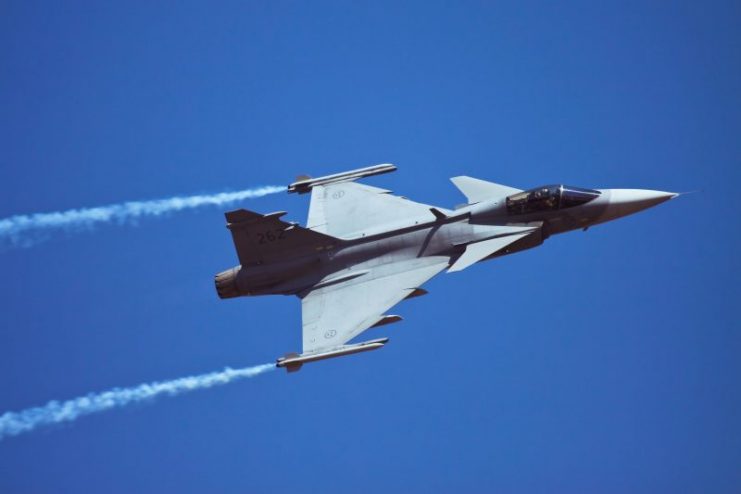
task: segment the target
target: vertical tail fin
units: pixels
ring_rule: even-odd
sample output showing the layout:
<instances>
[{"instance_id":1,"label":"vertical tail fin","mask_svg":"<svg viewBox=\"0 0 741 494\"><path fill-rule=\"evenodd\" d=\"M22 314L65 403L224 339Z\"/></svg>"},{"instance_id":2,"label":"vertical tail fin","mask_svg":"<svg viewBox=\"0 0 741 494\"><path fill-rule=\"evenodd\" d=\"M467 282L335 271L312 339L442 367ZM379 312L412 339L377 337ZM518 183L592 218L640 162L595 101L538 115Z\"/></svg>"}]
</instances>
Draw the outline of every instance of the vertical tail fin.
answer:
<instances>
[{"instance_id":1,"label":"vertical tail fin","mask_svg":"<svg viewBox=\"0 0 741 494\"><path fill-rule=\"evenodd\" d=\"M330 249L340 242L337 238L310 230L291 223L285 222L279 219L287 213L277 212L264 215L243 209L225 213L227 228L231 231L238 257L242 266L256 265L287 258Z\"/></svg>"}]
</instances>

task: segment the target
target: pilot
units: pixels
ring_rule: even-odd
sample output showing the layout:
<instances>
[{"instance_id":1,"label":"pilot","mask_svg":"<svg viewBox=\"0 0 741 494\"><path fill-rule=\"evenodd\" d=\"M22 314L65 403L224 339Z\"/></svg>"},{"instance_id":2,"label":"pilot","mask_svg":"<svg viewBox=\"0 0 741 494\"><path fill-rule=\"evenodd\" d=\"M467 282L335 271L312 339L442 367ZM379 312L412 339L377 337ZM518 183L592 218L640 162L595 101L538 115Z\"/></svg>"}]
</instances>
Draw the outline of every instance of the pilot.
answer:
<instances>
[{"instance_id":1,"label":"pilot","mask_svg":"<svg viewBox=\"0 0 741 494\"><path fill-rule=\"evenodd\" d=\"M548 211L549 210L553 210L557 209L559 200L558 193L558 189L553 189L548 195L548 197L546 201Z\"/></svg>"}]
</instances>

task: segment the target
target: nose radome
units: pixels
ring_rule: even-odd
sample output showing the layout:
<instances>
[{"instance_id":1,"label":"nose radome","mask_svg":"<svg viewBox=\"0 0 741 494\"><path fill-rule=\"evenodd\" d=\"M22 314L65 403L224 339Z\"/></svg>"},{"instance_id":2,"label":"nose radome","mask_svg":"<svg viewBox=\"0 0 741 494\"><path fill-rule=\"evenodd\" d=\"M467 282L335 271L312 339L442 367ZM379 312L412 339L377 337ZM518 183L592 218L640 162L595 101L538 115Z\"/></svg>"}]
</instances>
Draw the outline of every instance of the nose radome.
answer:
<instances>
[{"instance_id":1,"label":"nose radome","mask_svg":"<svg viewBox=\"0 0 741 494\"><path fill-rule=\"evenodd\" d=\"M674 198L679 194L670 192L638 189L609 189L609 202L605 211L599 222L607 221L635 213L654 206Z\"/></svg>"},{"instance_id":2,"label":"nose radome","mask_svg":"<svg viewBox=\"0 0 741 494\"><path fill-rule=\"evenodd\" d=\"M633 205L639 206L641 210L664 202L677 196L679 194L668 192L651 190L635 189L611 189L610 200L610 204Z\"/></svg>"}]
</instances>

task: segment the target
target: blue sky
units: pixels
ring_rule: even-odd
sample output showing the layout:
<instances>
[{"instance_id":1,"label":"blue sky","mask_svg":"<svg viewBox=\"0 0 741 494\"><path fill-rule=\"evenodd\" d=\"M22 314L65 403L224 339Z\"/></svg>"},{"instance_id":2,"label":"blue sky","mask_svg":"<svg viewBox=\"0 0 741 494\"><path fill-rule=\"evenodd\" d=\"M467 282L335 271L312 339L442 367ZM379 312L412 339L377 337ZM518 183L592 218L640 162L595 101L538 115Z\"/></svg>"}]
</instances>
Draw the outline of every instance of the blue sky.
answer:
<instances>
[{"instance_id":1,"label":"blue sky","mask_svg":"<svg viewBox=\"0 0 741 494\"><path fill-rule=\"evenodd\" d=\"M701 191L617 222L549 239L542 247L432 280L428 295L397 307L405 322L377 330L392 340L382 351L315 364L291 376L276 372L232 385L101 414L0 442L0 492L348 492L447 492L473 488L502 492L737 492L741 481L741 418L738 225L741 148L741 10L737 2L500 3L456 2L189 2L155 5L5 1L0 13L0 216L291 182L298 173L322 174L383 162L396 163L400 171L367 181L423 202L449 207L464 200L447 178L463 174L522 188L560 182L581 186ZM300 347L300 303L290 296L219 301L211 275L237 263L220 208L206 208L124 227L109 226L77 234L58 234L36 247L0 251L0 411L21 409L108 388L266 362ZM291 220L304 221L308 198L278 194L240 204L260 212L287 210Z\"/></svg>"}]
</instances>

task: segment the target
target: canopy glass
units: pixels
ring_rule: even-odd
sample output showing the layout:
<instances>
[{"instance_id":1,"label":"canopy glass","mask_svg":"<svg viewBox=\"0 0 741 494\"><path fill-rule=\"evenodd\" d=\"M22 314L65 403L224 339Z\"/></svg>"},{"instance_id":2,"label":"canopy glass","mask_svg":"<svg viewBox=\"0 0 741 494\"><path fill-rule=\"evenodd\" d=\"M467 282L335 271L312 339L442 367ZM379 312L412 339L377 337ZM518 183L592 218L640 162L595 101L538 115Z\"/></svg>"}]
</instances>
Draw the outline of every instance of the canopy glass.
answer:
<instances>
[{"instance_id":1,"label":"canopy glass","mask_svg":"<svg viewBox=\"0 0 741 494\"><path fill-rule=\"evenodd\" d=\"M552 211L576 206L584 204L598 197L601 193L595 190L563 185L548 185L513 194L506 199L507 210L511 214L526 214L545 211Z\"/></svg>"}]
</instances>

